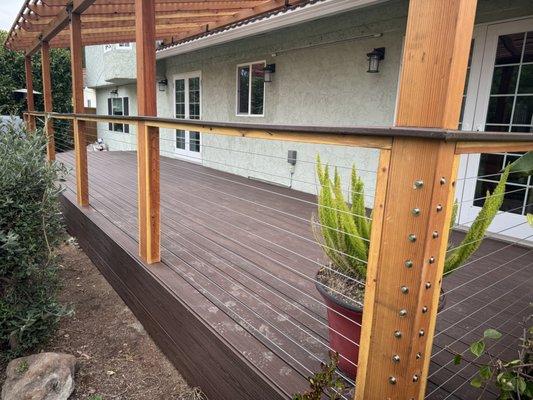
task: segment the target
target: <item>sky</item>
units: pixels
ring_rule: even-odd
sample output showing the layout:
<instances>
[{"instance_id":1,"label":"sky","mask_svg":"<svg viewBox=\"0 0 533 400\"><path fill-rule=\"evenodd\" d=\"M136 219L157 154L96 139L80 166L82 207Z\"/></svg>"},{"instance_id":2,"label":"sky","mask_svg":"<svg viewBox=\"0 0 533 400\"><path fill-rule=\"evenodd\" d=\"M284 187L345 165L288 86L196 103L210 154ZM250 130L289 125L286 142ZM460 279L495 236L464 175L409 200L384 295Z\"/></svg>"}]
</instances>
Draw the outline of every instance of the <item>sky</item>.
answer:
<instances>
[{"instance_id":1,"label":"sky","mask_svg":"<svg viewBox=\"0 0 533 400\"><path fill-rule=\"evenodd\" d=\"M16 16L25 0L0 0L0 29L5 30L9 30Z\"/></svg>"}]
</instances>

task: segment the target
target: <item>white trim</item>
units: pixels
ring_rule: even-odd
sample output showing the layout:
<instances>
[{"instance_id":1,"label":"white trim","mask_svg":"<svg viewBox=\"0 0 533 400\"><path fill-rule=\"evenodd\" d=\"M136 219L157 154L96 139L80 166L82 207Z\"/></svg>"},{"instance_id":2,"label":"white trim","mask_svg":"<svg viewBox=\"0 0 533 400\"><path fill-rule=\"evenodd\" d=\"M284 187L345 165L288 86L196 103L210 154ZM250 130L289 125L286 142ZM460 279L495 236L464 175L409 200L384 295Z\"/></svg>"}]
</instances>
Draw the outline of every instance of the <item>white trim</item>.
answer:
<instances>
[{"instance_id":1,"label":"white trim","mask_svg":"<svg viewBox=\"0 0 533 400\"><path fill-rule=\"evenodd\" d=\"M266 82L263 83L263 110L262 114L252 114L251 111L252 87L252 66L256 64L262 64L266 67L266 60L260 60L238 64L236 66L236 83L235 92L236 96L235 113L237 117L265 117L266 95ZM240 67L244 67L249 66L249 77L248 100L248 113L239 113L239 74L238 72Z\"/></svg>"},{"instance_id":2,"label":"white trim","mask_svg":"<svg viewBox=\"0 0 533 400\"><path fill-rule=\"evenodd\" d=\"M323 1L307 5L283 12L283 11L270 17L216 33L171 47L157 51L156 55L156 59L163 59L169 57L194 51L203 48L236 40L242 38L251 36L290 26L320 18L384 2L389 0L325 0Z\"/></svg>"},{"instance_id":3,"label":"white trim","mask_svg":"<svg viewBox=\"0 0 533 400\"><path fill-rule=\"evenodd\" d=\"M183 73L173 74L171 84L172 90L171 103L172 117L175 118L176 108L176 80L183 79L185 83L184 89L185 91L185 118L189 119L188 94L188 79L193 78L199 78L199 89L200 93L199 112L199 119L201 119L203 106L202 105L203 100L202 89L202 73L200 69L199 71L194 71ZM190 140L190 131L184 130L185 134L184 138L185 142L185 149L176 148L176 130L171 130L174 132L173 137L173 147L176 157L194 163L202 163L202 133L198 131L199 133L199 139L200 151L194 152L189 150Z\"/></svg>"}]
</instances>

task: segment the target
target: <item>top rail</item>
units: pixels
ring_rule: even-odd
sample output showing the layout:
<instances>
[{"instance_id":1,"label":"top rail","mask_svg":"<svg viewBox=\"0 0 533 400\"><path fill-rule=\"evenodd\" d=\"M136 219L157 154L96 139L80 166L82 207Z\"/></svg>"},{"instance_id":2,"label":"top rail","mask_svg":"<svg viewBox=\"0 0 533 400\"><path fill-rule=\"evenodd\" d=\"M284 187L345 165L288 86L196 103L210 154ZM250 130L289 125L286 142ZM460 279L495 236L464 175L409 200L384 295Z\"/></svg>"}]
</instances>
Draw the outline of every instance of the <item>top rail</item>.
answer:
<instances>
[{"instance_id":1,"label":"top rail","mask_svg":"<svg viewBox=\"0 0 533 400\"><path fill-rule=\"evenodd\" d=\"M278 124L259 124L197 120L189 120L173 118L137 116L118 116L87 114L63 113L51 113L32 111L28 115L60 119L102 122L110 122L130 124L142 122L149 126L174 129L195 130L223 135L274 140L353 146L380 149L391 149L393 138L400 137L410 137L431 139L457 143L455 154L463 154L489 152L529 151L533 150L533 133L506 132L489 132L450 130L431 128L401 127L325 126L282 125Z\"/></svg>"}]
</instances>

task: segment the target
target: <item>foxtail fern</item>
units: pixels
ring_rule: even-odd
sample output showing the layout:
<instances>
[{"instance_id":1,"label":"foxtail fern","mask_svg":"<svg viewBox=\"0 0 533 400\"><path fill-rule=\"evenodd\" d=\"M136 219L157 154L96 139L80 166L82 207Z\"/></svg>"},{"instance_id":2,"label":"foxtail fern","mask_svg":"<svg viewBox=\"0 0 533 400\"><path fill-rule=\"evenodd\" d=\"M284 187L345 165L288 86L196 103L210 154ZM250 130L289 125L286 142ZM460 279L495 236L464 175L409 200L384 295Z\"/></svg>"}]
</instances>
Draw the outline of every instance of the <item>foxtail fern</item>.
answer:
<instances>
[{"instance_id":1,"label":"foxtail fern","mask_svg":"<svg viewBox=\"0 0 533 400\"><path fill-rule=\"evenodd\" d=\"M313 221L313 231L323 250L334 266L342 272L362 279L366 278L366 265L369 250L371 230L371 219L367 217L364 199L364 183L357 173L356 169L352 166L349 198L351 203L346 202L342 189L341 180L337 169L335 167L333 179L330 178L329 167L322 164L319 156L317 156L316 170L320 186L318 197L317 219ZM484 205L460 245L448 253L445 262L444 272L449 273L465 262L477 251L488 228L502 204L505 193L505 187L509 173L509 166L503 172L498 184L492 194L488 191ZM453 226L457 210L456 204L452 213L450 230Z\"/></svg>"}]
</instances>

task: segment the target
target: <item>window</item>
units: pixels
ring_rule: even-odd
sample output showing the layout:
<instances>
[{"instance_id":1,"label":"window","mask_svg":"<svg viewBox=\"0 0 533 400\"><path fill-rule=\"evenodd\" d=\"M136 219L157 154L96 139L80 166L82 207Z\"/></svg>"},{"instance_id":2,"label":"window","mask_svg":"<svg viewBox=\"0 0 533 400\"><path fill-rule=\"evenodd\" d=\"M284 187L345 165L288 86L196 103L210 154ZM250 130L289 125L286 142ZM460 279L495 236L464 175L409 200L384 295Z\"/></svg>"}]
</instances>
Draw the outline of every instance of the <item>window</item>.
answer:
<instances>
[{"instance_id":1,"label":"window","mask_svg":"<svg viewBox=\"0 0 533 400\"><path fill-rule=\"evenodd\" d=\"M128 97L117 97L115 98L108 98L108 115L121 116L129 116L129 101ZM109 131L129 133L129 124L109 123Z\"/></svg>"},{"instance_id":2,"label":"window","mask_svg":"<svg viewBox=\"0 0 533 400\"><path fill-rule=\"evenodd\" d=\"M237 115L262 116L264 113L264 90L265 86L264 79L264 72L265 62L255 62L257 63L252 63L240 65L237 68Z\"/></svg>"}]
</instances>

